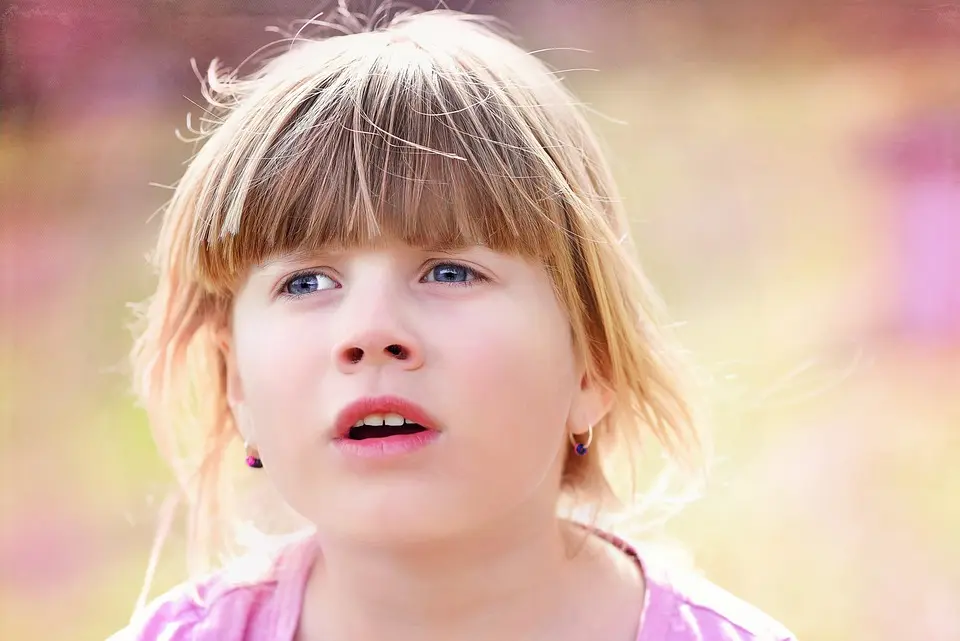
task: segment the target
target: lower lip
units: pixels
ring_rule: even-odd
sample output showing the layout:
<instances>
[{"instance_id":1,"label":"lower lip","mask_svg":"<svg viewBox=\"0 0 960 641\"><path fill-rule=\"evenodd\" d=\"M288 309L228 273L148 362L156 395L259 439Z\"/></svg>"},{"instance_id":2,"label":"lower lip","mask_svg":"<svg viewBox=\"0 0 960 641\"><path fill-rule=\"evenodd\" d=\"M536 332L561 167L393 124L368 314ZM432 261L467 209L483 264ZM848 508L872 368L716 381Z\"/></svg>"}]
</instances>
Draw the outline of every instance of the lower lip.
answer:
<instances>
[{"instance_id":1,"label":"lower lip","mask_svg":"<svg viewBox=\"0 0 960 641\"><path fill-rule=\"evenodd\" d=\"M426 447L432 443L440 436L436 430L426 430L417 433L396 435L380 438L372 438L360 440L354 440L347 438L338 438L333 441L334 446L346 455L364 458L390 458L412 453Z\"/></svg>"}]
</instances>

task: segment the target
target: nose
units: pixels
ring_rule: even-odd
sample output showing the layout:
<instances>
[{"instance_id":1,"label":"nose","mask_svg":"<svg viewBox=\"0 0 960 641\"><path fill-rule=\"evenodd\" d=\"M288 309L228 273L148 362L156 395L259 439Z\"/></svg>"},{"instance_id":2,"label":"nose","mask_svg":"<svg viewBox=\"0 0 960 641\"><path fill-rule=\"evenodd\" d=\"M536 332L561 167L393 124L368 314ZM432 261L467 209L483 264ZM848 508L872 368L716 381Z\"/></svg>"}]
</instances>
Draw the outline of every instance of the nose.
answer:
<instances>
[{"instance_id":1,"label":"nose","mask_svg":"<svg viewBox=\"0 0 960 641\"><path fill-rule=\"evenodd\" d=\"M414 332L410 331L404 310L407 302L391 288L386 278L382 286L364 288L356 287L351 297L340 310L343 315L342 333L339 342L334 343L333 356L337 366L344 373L352 373L369 367L392 366L407 370L415 370L423 365L423 348Z\"/></svg>"},{"instance_id":2,"label":"nose","mask_svg":"<svg viewBox=\"0 0 960 641\"><path fill-rule=\"evenodd\" d=\"M411 370L419 368L423 363L422 350L412 337L400 331L371 328L355 334L335 348L335 359L340 370L345 373L350 373L369 366L381 366L395 364L401 368Z\"/></svg>"},{"instance_id":3,"label":"nose","mask_svg":"<svg viewBox=\"0 0 960 641\"><path fill-rule=\"evenodd\" d=\"M404 273L391 253L359 256L349 270L349 281L336 312L337 320L332 327L332 356L336 366L341 372L349 374L373 367L388 367L410 370L422 367L424 358L423 347L418 334L420 316L415 298L408 295L404 280L399 276Z\"/></svg>"}]
</instances>

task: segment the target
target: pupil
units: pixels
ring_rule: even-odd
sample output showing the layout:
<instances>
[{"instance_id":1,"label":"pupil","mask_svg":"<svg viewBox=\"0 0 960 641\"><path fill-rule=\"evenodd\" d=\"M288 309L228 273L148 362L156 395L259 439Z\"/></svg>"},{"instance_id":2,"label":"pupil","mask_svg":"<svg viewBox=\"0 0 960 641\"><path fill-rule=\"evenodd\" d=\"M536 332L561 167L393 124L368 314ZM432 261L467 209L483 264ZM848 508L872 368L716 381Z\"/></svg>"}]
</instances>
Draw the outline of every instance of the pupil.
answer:
<instances>
[{"instance_id":1,"label":"pupil","mask_svg":"<svg viewBox=\"0 0 960 641\"><path fill-rule=\"evenodd\" d=\"M466 277L466 270L462 267L454 265L444 265L436 268L437 270L437 280L448 282L454 282L462 280Z\"/></svg>"},{"instance_id":2,"label":"pupil","mask_svg":"<svg viewBox=\"0 0 960 641\"><path fill-rule=\"evenodd\" d=\"M317 277L313 275L305 275L297 278L292 281L289 286L290 293L296 295L300 295L311 292L316 290L317 286Z\"/></svg>"}]
</instances>

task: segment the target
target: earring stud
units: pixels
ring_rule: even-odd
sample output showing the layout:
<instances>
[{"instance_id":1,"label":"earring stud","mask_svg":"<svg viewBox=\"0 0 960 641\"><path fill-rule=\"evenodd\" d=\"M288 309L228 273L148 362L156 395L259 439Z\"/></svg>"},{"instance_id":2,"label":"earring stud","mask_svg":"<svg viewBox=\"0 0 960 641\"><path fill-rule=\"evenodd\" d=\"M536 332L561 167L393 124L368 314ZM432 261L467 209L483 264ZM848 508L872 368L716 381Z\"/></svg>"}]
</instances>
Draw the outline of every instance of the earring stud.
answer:
<instances>
[{"instance_id":1,"label":"earring stud","mask_svg":"<svg viewBox=\"0 0 960 641\"><path fill-rule=\"evenodd\" d=\"M585 443L581 443L576 440L575 436L571 431L569 434L569 439L574 448L575 451L578 455L583 456L587 453L593 438L593 426L589 424L587 434L587 439Z\"/></svg>"},{"instance_id":2,"label":"earring stud","mask_svg":"<svg viewBox=\"0 0 960 641\"><path fill-rule=\"evenodd\" d=\"M263 467L263 465L256 448L244 442L244 446L246 451L246 464L252 468L259 469Z\"/></svg>"}]
</instances>

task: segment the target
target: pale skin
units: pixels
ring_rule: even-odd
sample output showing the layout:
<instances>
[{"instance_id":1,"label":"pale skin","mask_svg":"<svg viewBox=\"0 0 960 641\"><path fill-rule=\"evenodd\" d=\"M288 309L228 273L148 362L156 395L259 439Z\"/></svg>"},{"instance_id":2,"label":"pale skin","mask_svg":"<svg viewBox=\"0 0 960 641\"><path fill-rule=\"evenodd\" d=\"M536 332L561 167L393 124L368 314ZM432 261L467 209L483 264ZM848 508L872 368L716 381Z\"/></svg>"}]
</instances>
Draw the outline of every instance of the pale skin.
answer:
<instances>
[{"instance_id":1,"label":"pale skin","mask_svg":"<svg viewBox=\"0 0 960 641\"><path fill-rule=\"evenodd\" d=\"M253 268L236 294L230 333L223 337L229 372L228 394L244 438L258 446L265 472L293 508L316 524L321 552L308 581L297 638L301 641L471 641L513 639L630 641L636 637L644 590L642 572L621 552L557 518L555 512L569 433L583 433L609 410L611 394L588 378L574 350L568 321L542 265L475 246L454 252L430 251L391 241L372 247L276 258ZM437 421L441 437L420 452L394 461L359 465L344 458L330 443L335 414L353 399L382 394L399 395L425 408ZM403 359L386 348L400 345Z\"/></svg>"}]
</instances>

